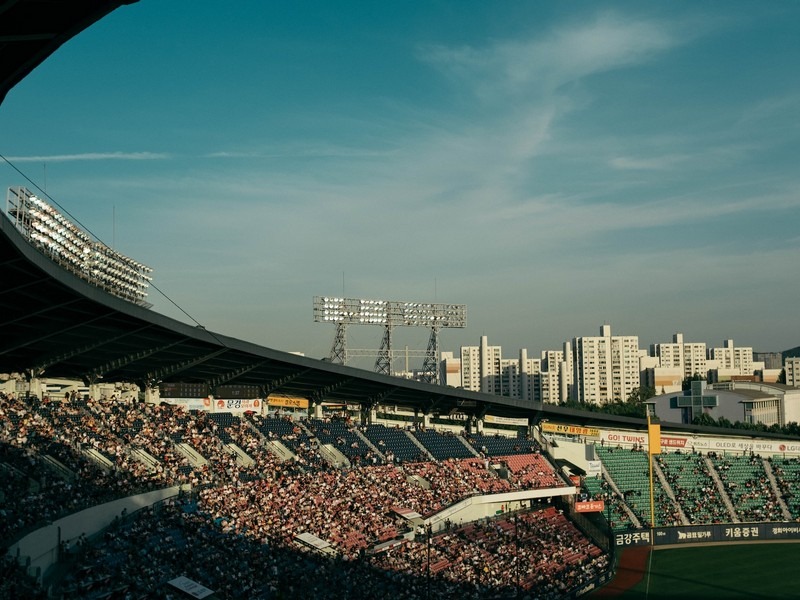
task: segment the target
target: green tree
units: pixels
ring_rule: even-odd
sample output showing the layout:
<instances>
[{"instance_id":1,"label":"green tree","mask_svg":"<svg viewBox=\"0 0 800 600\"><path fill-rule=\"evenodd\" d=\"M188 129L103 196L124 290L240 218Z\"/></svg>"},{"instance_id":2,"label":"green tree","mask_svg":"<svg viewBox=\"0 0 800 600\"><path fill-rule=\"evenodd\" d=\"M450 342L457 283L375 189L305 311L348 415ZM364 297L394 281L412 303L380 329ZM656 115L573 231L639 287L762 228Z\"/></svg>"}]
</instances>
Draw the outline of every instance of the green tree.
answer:
<instances>
[{"instance_id":1,"label":"green tree","mask_svg":"<svg viewBox=\"0 0 800 600\"><path fill-rule=\"evenodd\" d=\"M655 396L656 393L654 388L647 386L640 386L631 391L630 395L628 396L627 401L630 404L640 404Z\"/></svg>"},{"instance_id":2,"label":"green tree","mask_svg":"<svg viewBox=\"0 0 800 600\"><path fill-rule=\"evenodd\" d=\"M682 382L682 390L687 390L691 389L691 381L706 381L706 377L703 376L698 373L694 373L691 377L685 378Z\"/></svg>"},{"instance_id":3,"label":"green tree","mask_svg":"<svg viewBox=\"0 0 800 600\"><path fill-rule=\"evenodd\" d=\"M717 424L714 418L710 416L710 414L704 412L699 415L695 416L692 422L693 425L706 426L716 426Z\"/></svg>"}]
</instances>

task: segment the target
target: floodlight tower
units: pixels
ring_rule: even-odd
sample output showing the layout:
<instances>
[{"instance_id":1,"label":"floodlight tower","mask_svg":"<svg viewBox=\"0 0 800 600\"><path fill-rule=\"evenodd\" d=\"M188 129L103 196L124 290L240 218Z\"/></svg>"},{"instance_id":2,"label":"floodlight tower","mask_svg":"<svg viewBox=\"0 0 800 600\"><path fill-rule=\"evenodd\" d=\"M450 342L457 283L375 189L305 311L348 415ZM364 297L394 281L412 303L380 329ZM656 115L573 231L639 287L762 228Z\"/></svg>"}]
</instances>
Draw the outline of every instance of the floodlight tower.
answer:
<instances>
[{"instance_id":1,"label":"floodlight tower","mask_svg":"<svg viewBox=\"0 0 800 600\"><path fill-rule=\"evenodd\" d=\"M55 262L84 280L120 298L147 308L151 306L147 301L152 269L120 253L98 241L94 241L91 236L50 204L23 187L10 187L7 194L6 212L13 221L15 226L30 243Z\"/></svg>"},{"instance_id":2,"label":"floodlight tower","mask_svg":"<svg viewBox=\"0 0 800 600\"><path fill-rule=\"evenodd\" d=\"M314 322L333 322L336 326L336 333L330 356L330 361L346 364L349 356L356 354L364 355L362 351L348 351L346 341L346 330L348 325L374 325L383 326L384 330L381 346L377 351L375 372L391 375L394 352L392 346L393 329L398 326L411 327L428 327L431 332L423 366L423 378L430 383L440 383L438 364L439 344L439 333L442 328L466 328L466 305L360 299L316 296L314 300Z\"/></svg>"}]
</instances>

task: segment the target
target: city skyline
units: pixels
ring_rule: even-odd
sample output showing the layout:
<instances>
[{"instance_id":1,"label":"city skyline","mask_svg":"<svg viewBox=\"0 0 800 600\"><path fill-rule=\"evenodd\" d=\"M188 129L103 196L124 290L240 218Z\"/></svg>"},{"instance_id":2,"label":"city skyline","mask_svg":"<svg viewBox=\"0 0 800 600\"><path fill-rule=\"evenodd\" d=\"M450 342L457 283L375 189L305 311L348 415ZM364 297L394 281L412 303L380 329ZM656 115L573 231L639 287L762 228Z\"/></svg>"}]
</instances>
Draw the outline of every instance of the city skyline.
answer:
<instances>
[{"instance_id":1,"label":"city skyline","mask_svg":"<svg viewBox=\"0 0 800 600\"><path fill-rule=\"evenodd\" d=\"M1 153L88 230L123 253L154 268L154 284L196 320L212 330L283 350L327 357L334 329L312 322L312 297L322 295L467 304L467 328L441 335L442 351L475 344L484 334L499 346L543 352L609 324L620 334L638 336L644 349L682 331L687 339L718 347L728 338L757 352L780 352L800 345L792 298L800 297L800 176L794 160L800 149L800 84L795 76L800 57L800 6L785 1L771 4L678 2L667 5L524 3L503 7L476 2L397 7L315 3L228 8L212 1L125 5L69 41L11 91L0 109ZM378 347L380 331L354 330L353 347ZM0 166L4 187L30 184L5 162ZM154 310L186 321L171 303L153 291ZM408 335L422 349L427 332Z\"/></svg>"}]
</instances>

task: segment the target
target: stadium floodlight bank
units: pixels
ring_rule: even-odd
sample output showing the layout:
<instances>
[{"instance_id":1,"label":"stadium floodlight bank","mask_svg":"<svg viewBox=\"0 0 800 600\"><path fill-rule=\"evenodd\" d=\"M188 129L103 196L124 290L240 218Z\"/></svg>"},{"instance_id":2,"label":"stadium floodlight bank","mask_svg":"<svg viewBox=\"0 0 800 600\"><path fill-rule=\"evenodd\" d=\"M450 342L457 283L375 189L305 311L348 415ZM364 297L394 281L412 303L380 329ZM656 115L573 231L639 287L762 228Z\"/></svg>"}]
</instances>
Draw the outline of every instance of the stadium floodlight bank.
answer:
<instances>
[{"instance_id":1,"label":"stadium floodlight bank","mask_svg":"<svg viewBox=\"0 0 800 600\"><path fill-rule=\"evenodd\" d=\"M392 364L394 353L392 346L392 332L395 327L424 327L429 329L431 333L421 375L423 381L437 384L441 381L437 365L439 350L438 334L442 328L466 328L466 305L456 304L398 301L315 296L313 300L314 322L328 322L336 325L336 333L329 360L342 364L347 364L349 355L361 354L347 349L346 330L349 325L377 325L385 328L381 347L377 352L375 368L376 372L389 375L393 373Z\"/></svg>"},{"instance_id":2,"label":"stadium floodlight bank","mask_svg":"<svg viewBox=\"0 0 800 600\"><path fill-rule=\"evenodd\" d=\"M466 328L466 304L446 304L362 299L316 296L314 300L314 322L328 322L352 325L359 324L391 326L403 326L436 328Z\"/></svg>"},{"instance_id":3,"label":"stadium floodlight bank","mask_svg":"<svg viewBox=\"0 0 800 600\"><path fill-rule=\"evenodd\" d=\"M52 206L23 187L8 188L6 212L17 228L31 244L39 249L53 261L90 283L118 297L141 306L150 307L147 298L152 269L118 252L98 241L92 240L91 236Z\"/></svg>"}]
</instances>

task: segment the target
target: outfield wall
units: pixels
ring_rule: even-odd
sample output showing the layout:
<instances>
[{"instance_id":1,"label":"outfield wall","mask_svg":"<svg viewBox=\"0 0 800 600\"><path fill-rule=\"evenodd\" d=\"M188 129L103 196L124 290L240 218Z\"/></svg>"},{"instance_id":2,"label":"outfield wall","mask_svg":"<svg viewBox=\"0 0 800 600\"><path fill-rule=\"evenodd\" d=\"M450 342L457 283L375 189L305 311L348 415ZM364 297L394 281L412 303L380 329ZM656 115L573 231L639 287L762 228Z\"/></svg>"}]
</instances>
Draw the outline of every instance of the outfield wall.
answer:
<instances>
[{"instance_id":1,"label":"outfield wall","mask_svg":"<svg viewBox=\"0 0 800 600\"><path fill-rule=\"evenodd\" d=\"M616 532L614 536L614 546L623 547L649 545L658 546L711 543L722 543L731 542L735 543L761 541L800 540L800 522L759 522L755 523L716 524L689 526L663 527L657 527L652 530L652 541L651 530L639 530L624 532Z\"/></svg>"}]
</instances>

